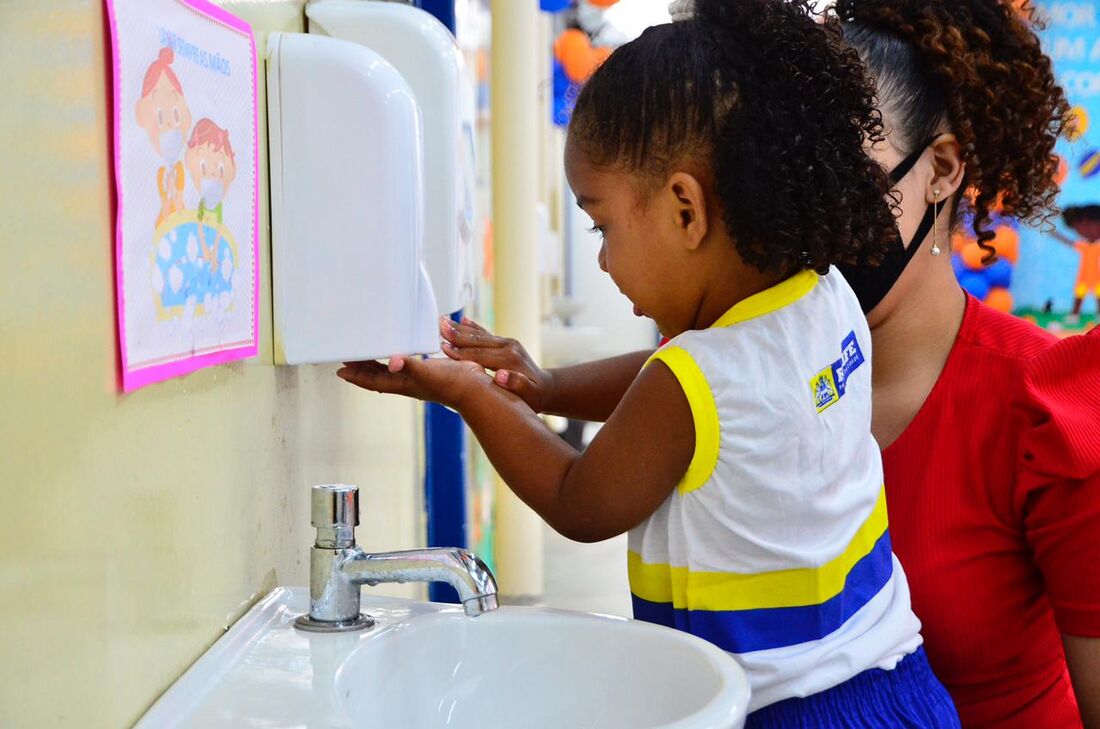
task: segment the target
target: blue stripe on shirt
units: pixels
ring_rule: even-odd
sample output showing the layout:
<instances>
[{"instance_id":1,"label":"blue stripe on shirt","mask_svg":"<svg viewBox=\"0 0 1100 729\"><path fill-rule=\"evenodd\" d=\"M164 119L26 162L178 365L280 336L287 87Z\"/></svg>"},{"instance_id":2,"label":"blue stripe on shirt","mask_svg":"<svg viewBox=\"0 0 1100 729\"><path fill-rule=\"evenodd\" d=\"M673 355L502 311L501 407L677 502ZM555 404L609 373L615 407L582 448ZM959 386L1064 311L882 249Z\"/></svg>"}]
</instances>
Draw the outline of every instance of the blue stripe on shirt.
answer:
<instances>
[{"instance_id":1,"label":"blue stripe on shirt","mask_svg":"<svg viewBox=\"0 0 1100 729\"><path fill-rule=\"evenodd\" d=\"M715 611L676 609L671 603L658 603L647 601L632 595L635 619L676 628L703 638L732 653L741 653L778 648L822 639L839 628L874 597L887 583L893 572L893 564L891 543L888 530L879 539L871 551L856 563L846 577L844 587L836 596L820 604L792 607L755 609L731 611Z\"/></svg>"}]
</instances>

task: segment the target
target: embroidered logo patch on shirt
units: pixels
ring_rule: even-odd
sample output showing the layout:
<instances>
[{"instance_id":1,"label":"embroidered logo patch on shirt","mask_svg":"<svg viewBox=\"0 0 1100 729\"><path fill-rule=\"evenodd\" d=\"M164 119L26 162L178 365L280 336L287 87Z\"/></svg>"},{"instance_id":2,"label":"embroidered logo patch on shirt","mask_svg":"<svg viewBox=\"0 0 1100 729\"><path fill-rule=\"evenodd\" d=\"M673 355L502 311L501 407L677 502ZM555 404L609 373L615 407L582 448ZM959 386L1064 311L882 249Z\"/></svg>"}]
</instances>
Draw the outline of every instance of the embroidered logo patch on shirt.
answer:
<instances>
[{"instance_id":1,"label":"embroidered logo patch on shirt","mask_svg":"<svg viewBox=\"0 0 1100 729\"><path fill-rule=\"evenodd\" d=\"M843 339L841 357L810 379L810 388L816 410L820 413L840 400L846 392L846 383L851 374L864 362L864 358L853 330Z\"/></svg>"}]
</instances>

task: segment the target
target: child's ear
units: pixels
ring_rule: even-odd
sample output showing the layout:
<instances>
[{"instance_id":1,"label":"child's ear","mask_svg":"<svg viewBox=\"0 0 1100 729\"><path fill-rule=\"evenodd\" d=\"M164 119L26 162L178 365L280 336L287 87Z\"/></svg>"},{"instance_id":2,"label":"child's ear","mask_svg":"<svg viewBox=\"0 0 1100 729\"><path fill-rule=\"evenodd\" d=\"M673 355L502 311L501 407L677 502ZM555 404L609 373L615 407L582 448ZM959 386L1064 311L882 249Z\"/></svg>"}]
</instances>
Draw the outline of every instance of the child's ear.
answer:
<instances>
[{"instance_id":1,"label":"child's ear","mask_svg":"<svg viewBox=\"0 0 1100 729\"><path fill-rule=\"evenodd\" d=\"M674 225L681 232L684 245L688 249L693 250L699 247L708 233L707 211L703 187L697 178L687 172L679 171L672 174L665 186L666 196L670 204L670 211L674 217Z\"/></svg>"}]
</instances>

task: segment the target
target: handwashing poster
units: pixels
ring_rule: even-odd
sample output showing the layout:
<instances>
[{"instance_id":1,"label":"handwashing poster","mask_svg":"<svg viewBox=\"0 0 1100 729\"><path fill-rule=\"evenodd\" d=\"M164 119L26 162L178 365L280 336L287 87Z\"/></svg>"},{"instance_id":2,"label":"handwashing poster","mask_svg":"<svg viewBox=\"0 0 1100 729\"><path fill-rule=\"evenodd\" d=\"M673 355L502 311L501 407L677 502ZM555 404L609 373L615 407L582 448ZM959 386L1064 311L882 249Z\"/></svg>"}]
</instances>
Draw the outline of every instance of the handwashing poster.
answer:
<instances>
[{"instance_id":1,"label":"handwashing poster","mask_svg":"<svg viewBox=\"0 0 1100 729\"><path fill-rule=\"evenodd\" d=\"M111 24L113 54L115 173L117 192L116 241L117 305L124 391L257 353L258 304L257 153L257 76L253 35L248 24L203 0L106 0Z\"/></svg>"},{"instance_id":2,"label":"handwashing poster","mask_svg":"<svg viewBox=\"0 0 1100 729\"><path fill-rule=\"evenodd\" d=\"M1070 140L1061 140L1056 150L1061 159L1059 205L1063 213L1054 220L1055 231L1025 231L1021 238L1021 261L1028 264L1019 268L1018 303L1034 312L1035 318L1048 327L1072 332L1095 324L1100 306L1100 127L1100 21L1100 0L1076 0L1072 2L1039 2L1036 6L1048 25L1040 34L1044 51L1052 58L1058 82L1062 87L1072 108L1076 129Z\"/></svg>"},{"instance_id":3,"label":"handwashing poster","mask_svg":"<svg viewBox=\"0 0 1100 729\"><path fill-rule=\"evenodd\" d=\"M1000 311L1013 312L1061 335L1075 334L1094 327L1100 319L1100 127L1100 4L1100 0L1017 1L1017 10L1029 20L1040 19L1039 35L1043 50L1052 60L1057 82L1065 90L1075 129L1055 146L1059 164L1056 180L1060 187L1057 201L1062 213L1051 220L1052 229L1027 227L994 209L990 228L995 236L991 243L998 257L991 263L974 238L966 214L953 239L953 263L960 285L975 297Z\"/></svg>"}]
</instances>

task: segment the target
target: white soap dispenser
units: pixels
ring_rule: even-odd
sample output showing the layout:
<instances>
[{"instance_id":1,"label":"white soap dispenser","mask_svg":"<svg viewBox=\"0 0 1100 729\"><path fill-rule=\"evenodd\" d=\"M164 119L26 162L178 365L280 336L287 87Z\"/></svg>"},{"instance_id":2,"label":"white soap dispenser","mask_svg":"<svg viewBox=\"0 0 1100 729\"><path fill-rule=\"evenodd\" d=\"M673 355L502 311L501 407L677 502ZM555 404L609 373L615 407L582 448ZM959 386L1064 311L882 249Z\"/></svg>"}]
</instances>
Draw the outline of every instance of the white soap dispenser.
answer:
<instances>
[{"instance_id":1,"label":"white soap dispenser","mask_svg":"<svg viewBox=\"0 0 1100 729\"><path fill-rule=\"evenodd\" d=\"M414 96L402 75L377 53L359 44L316 35L274 33L269 36L267 88L271 179L273 307L276 362L282 364L324 363L383 358L397 354L431 353L438 350L437 307L429 279L422 263L422 199L423 169L420 113Z\"/></svg>"},{"instance_id":2,"label":"white soap dispenser","mask_svg":"<svg viewBox=\"0 0 1100 729\"><path fill-rule=\"evenodd\" d=\"M358 0L317 0L306 7L310 34L321 34L359 43L386 58L407 80L422 109L425 170L425 260L441 314L450 314L468 305L473 297L472 271L469 262L473 230L472 193L466 169L473 142L473 120L464 120L462 83L468 83L461 53L450 31L431 14L405 3Z\"/></svg>"}]
</instances>

